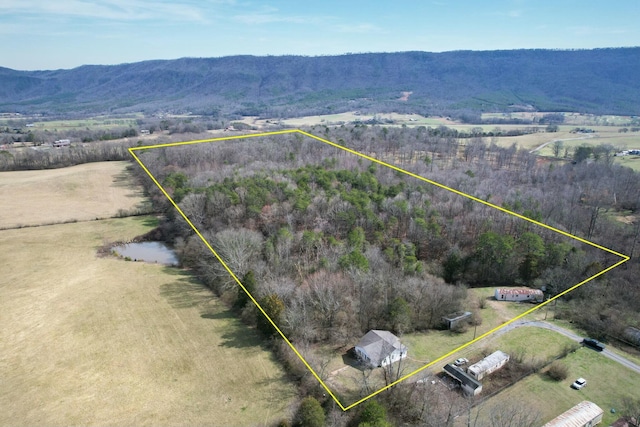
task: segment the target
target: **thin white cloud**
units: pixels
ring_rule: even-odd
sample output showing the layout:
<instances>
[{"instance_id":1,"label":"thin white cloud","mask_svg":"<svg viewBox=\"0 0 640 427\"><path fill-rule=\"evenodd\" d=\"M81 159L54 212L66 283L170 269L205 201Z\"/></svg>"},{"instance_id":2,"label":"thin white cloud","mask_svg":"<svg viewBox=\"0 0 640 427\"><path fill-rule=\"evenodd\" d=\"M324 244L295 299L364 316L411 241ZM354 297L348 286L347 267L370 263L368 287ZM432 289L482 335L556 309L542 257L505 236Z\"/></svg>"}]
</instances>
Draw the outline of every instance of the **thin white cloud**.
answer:
<instances>
[{"instance_id":1,"label":"thin white cloud","mask_svg":"<svg viewBox=\"0 0 640 427\"><path fill-rule=\"evenodd\" d=\"M340 33L380 33L384 31L381 28L375 25L368 23L359 23L355 22L339 23L344 20L335 16L324 16L316 14L312 15L289 15L275 8L268 6L263 6L260 11L234 15L231 19L235 21L249 26L285 23L290 24L322 26L323 31L328 31Z\"/></svg>"},{"instance_id":2,"label":"thin white cloud","mask_svg":"<svg viewBox=\"0 0 640 427\"><path fill-rule=\"evenodd\" d=\"M107 20L132 21L161 19L172 21L205 21L206 16L205 9L197 4L205 3L178 4L151 0L100 0L96 1L80 0L53 1L47 0L3 0L0 4L0 13L4 15L19 15L49 17L66 17L87 18Z\"/></svg>"},{"instance_id":3,"label":"thin white cloud","mask_svg":"<svg viewBox=\"0 0 640 427\"><path fill-rule=\"evenodd\" d=\"M317 21L317 17L293 16L289 16L271 12L267 13L251 13L232 16L232 19L237 22L248 25L258 25L276 23L308 24L311 22Z\"/></svg>"}]
</instances>

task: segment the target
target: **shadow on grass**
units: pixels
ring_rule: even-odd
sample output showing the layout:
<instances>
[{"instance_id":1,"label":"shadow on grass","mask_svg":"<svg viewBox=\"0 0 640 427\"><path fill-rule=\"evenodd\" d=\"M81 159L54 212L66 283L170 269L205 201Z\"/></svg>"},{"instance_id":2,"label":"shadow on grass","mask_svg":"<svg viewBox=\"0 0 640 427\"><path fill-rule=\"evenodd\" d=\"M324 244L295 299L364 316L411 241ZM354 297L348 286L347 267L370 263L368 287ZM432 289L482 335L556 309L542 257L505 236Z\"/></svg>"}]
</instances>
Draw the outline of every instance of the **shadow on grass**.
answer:
<instances>
[{"instance_id":1,"label":"shadow on grass","mask_svg":"<svg viewBox=\"0 0 640 427\"><path fill-rule=\"evenodd\" d=\"M154 216L150 215L148 216L144 216L138 217L142 219L141 220L143 226L153 228L157 228L160 222L158 218Z\"/></svg>"},{"instance_id":2,"label":"shadow on grass","mask_svg":"<svg viewBox=\"0 0 640 427\"><path fill-rule=\"evenodd\" d=\"M160 295L164 297L172 307L178 309L183 308L200 307L210 303L215 297L211 291L202 284L193 276L186 271L174 268L164 268L165 273L179 277L178 280L160 286Z\"/></svg>"},{"instance_id":3,"label":"shadow on grass","mask_svg":"<svg viewBox=\"0 0 640 427\"><path fill-rule=\"evenodd\" d=\"M216 322L213 327L220 329L222 342L219 346L234 348L256 348L267 349L268 340L254 328L242 323L238 315L228 308L215 296L213 292L187 271L176 268L165 267L165 272L170 275L176 276L177 280L160 286L160 293L172 307L177 309L190 308L199 308L201 318Z\"/></svg>"},{"instance_id":4,"label":"shadow on grass","mask_svg":"<svg viewBox=\"0 0 640 427\"><path fill-rule=\"evenodd\" d=\"M223 341L219 346L234 348L244 348L259 347L266 350L267 339L262 336L257 330L241 322L237 314L231 310L219 305L214 306L210 305L201 314L202 319L208 319L216 321L222 321L224 326L221 336Z\"/></svg>"}]
</instances>

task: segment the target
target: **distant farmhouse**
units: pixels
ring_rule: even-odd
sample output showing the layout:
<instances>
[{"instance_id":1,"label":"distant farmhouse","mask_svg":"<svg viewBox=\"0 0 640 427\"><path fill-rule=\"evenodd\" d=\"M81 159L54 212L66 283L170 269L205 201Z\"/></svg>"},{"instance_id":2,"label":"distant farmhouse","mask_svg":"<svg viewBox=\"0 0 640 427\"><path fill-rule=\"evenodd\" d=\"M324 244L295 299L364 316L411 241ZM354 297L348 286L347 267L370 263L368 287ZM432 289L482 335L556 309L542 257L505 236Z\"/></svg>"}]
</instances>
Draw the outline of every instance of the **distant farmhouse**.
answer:
<instances>
[{"instance_id":1,"label":"distant farmhouse","mask_svg":"<svg viewBox=\"0 0 640 427\"><path fill-rule=\"evenodd\" d=\"M383 367L407 357L407 347L401 344L399 339L390 332L381 330L371 330L365 335L355 347L355 351L358 357L364 362L371 367Z\"/></svg>"},{"instance_id":2,"label":"distant farmhouse","mask_svg":"<svg viewBox=\"0 0 640 427\"><path fill-rule=\"evenodd\" d=\"M601 423L603 416L603 409L594 403L587 401L583 401L549 422L542 427L591 427Z\"/></svg>"},{"instance_id":3,"label":"distant farmhouse","mask_svg":"<svg viewBox=\"0 0 640 427\"><path fill-rule=\"evenodd\" d=\"M498 350L480 361L472 365L467 368L467 373L474 378L479 381L487 375L503 367L510 359L509 355L503 352Z\"/></svg>"},{"instance_id":4,"label":"distant farmhouse","mask_svg":"<svg viewBox=\"0 0 640 427\"><path fill-rule=\"evenodd\" d=\"M70 146L71 143L69 139L60 139L62 140L57 140L52 143L53 147L58 148L63 147Z\"/></svg>"},{"instance_id":5,"label":"distant farmhouse","mask_svg":"<svg viewBox=\"0 0 640 427\"><path fill-rule=\"evenodd\" d=\"M544 295L542 291L537 289L523 288L499 288L494 291L494 298L499 301L518 301L541 302L544 300Z\"/></svg>"},{"instance_id":6,"label":"distant farmhouse","mask_svg":"<svg viewBox=\"0 0 640 427\"><path fill-rule=\"evenodd\" d=\"M638 149L631 149L629 150L624 150L615 154L615 156L623 156L636 155L640 155L640 150Z\"/></svg>"}]
</instances>

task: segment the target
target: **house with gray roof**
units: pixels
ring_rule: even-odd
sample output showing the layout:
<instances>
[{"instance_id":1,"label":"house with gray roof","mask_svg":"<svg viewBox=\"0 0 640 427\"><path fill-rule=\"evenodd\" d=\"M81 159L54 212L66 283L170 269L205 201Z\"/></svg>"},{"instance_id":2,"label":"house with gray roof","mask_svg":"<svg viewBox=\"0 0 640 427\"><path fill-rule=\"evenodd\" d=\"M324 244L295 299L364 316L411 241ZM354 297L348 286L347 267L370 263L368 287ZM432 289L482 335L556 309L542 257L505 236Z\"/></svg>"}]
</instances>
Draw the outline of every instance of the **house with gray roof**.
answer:
<instances>
[{"instance_id":1,"label":"house with gray roof","mask_svg":"<svg viewBox=\"0 0 640 427\"><path fill-rule=\"evenodd\" d=\"M399 338L390 332L382 330L371 330L365 335L355 347L355 351L358 357L365 363L371 367L383 367L407 357L407 347L401 344Z\"/></svg>"}]
</instances>

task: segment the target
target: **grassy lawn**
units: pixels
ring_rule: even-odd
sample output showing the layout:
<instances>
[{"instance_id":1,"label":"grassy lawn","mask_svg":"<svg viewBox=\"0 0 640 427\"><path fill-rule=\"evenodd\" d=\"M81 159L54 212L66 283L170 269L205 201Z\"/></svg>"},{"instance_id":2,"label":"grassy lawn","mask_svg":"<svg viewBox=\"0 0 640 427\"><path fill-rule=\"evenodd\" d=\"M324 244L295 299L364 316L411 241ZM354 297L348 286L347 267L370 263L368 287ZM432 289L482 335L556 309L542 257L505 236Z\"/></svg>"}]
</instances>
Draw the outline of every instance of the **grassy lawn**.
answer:
<instances>
[{"instance_id":1,"label":"grassy lawn","mask_svg":"<svg viewBox=\"0 0 640 427\"><path fill-rule=\"evenodd\" d=\"M640 157L636 156L626 156L622 157L618 157L616 158L616 162L622 166L628 167L633 169L634 171L639 172L640 172ZM640 142L638 145L640 146Z\"/></svg>"},{"instance_id":2,"label":"grassy lawn","mask_svg":"<svg viewBox=\"0 0 640 427\"><path fill-rule=\"evenodd\" d=\"M640 376L592 350L585 348L581 348L564 359L569 371L568 379L558 382L552 381L543 373L533 375L527 378L481 404L479 408L489 408L497 402L506 399L515 402L524 402L527 407L540 413L540 424L545 423L583 400L589 400L600 406L604 411L604 417L602 425L609 425L617 419L619 415L610 413L610 408L619 408L623 398L637 396L637 386L640 382ZM583 390L574 390L570 388L571 383L578 377L585 377L589 383Z\"/></svg>"},{"instance_id":3,"label":"grassy lawn","mask_svg":"<svg viewBox=\"0 0 640 427\"><path fill-rule=\"evenodd\" d=\"M129 162L99 162L80 165L66 168L36 171L22 171L0 172L0 199L4 202L0 203L0 228L57 223L75 220L81 221L115 216L120 210L131 211L146 203L140 189L132 187L132 178L127 169Z\"/></svg>"},{"instance_id":4,"label":"grassy lawn","mask_svg":"<svg viewBox=\"0 0 640 427\"><path fill-rule=\"evenodd\" d=\"M488 300L484 309L479 310L483 323L476 328L469 326L465 332L459 333L448 331L434 331L404 334L401 338L402 342L409 347L409 357L423 365L430 362L463 345L474 339L474 335L477 337L501 325L505 322L530 309L534 305L522 303L499 302ZM468 298L470 308L479 299L486 299L493 295L494 287L474 288L468 290ZM472 346L461 350L443 360L441 364L449 363L459 357L466 356L477 351L486 341L492 339L490 335ZM533 321L534 313L526 318Z\"/></svg>"},{"instance_id":5,"label":"grassy lawn","mask_svg":"<svg viewBox=\"0 0 640 427\"><path fill-rule=\"evenodd\" d=\"M486 342L477 343L482 347L490 351L501 350L511 355L518 354L522 354L524 357L523 361L548 361L559 355L566 346L570 346L577 344L569 338L555 332L545 329L534 327L520 327L494 338L488 337Z\"/></svg>"}]
</instances>

